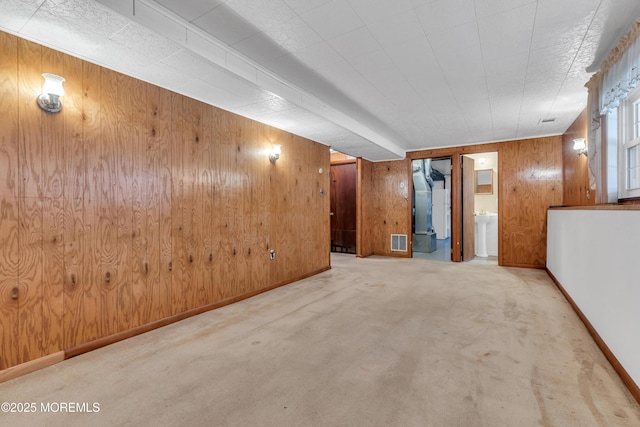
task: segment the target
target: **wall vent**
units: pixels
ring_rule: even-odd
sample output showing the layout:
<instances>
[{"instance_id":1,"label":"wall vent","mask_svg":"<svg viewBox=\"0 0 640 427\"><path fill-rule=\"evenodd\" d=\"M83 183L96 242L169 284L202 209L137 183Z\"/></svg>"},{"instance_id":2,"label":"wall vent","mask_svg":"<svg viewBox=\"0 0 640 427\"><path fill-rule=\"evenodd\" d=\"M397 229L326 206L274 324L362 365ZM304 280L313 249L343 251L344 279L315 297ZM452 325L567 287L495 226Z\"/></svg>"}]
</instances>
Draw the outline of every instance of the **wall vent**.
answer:
<instances>
[{"instance_id":1,"label":"wall vent","mask_svg":"<svg viewBox=\"0 0 640 427\"><path fill-rule=\"evenodd\" d=\"M407 252L407 243L408 239L406 234L391 234L391 251L394 251Z\"/></svg>"}]
</instances>

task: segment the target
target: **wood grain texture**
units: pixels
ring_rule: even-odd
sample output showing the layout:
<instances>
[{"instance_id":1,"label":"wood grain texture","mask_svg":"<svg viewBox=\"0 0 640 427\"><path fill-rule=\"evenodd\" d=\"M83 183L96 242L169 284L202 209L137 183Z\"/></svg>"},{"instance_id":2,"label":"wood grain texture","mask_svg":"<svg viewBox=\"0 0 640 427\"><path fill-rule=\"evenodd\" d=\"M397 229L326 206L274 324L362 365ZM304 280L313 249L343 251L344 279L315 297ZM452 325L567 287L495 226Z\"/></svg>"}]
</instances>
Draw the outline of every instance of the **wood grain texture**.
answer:
<instances>
[{"instance_id":1,"label":"wood grain texture","mask_svg":"<svg viewBox=\"0 0 640 427\"><path fill-rule=\"evenodd\" d=\"M18 146L19 134L18 111L15 107L18 102L18 40L4 33L0 32L0 100L0 370L19 364L19 289L18 285L19 251L19 212L18 208L19 192L19 182Z\"/></svg>"},{"instance_id":2,"label":"wood grain texture","mask_svg":"<svg viewBox=\"0 0 640 427\"><path fill-rule=\"evenodd\" d=\"M43 322L49 327L43 328L42 345L44 354L50 354L62 350L64 346L64 239L65 220L64 198L45 198L43 202L43 237L42 241L43 249L43 265L42 290L43 294L42 309Z\"/></svg>"},{"instance_id":3,"label":"wood grain texture","mask_svg":"<svg viewBox=\"0 0 640 427\"><path fill-rule=\"evenodd\" d=\"M356 253L357 257L365 257L373 255L373 239L372 235L373 227L373 218L370 200L374 187L373 182L373 163L361 158L357 158L357 167L356 199L357 223L356 228L357 232L356 245L357 246Z\"/></svg>"},{"instance_id":4,"label":"wood grain texture","mask_svg":"<svg viewBox=\"0 0 640 427\"><path fill-rule=\"evenodd\" d=\"M183 311L182 300L183 293L182 288L184 250L183 247L183 217L182 213L183 187L184 180L182 162L182 152L181 148L182 142L183 115L182 108L182 98L176 94L171 93L171 135L170 146L171 160L170 164L171 182L171 194L170 205L172 246L171 251L171 258L169 269L171 276L171 297L172 315Z\"/></svg>"},{"instance_id":5,"label":"wood grain texture","mask_svg":"<svg viewBox=\"0 0 640 427\"><path fill-rule=\"evenodd\" d=\"M494 151L498 151L498 176L499 220L498 229L499 251L498 259L500 265L543 268L546 262L546 209L550 206L562 204L562 159L561 136L550 137L429 150L424 150L408 153L409 159L453 156L452 179L452 245L460 240L460 227L456 226L460 222L461 208L459 178L460 171L456 161L459 155ZM456 257L458 251L454 250L453 261L460 261Z\"/></svg>"},{"instance_id":6,"label":"wood grain texture","mask_svg":"<svg viewBox=\"0 0 640 427\"><path fill-rule=\"evenodd\" d=\"M65 143L64 118L56 114L41 114L43 145L42 170L42 177L43 261L43 275L42 280L43 296L42 311L43 321L50 326L43 330L42 347L44 353L48 354L62 350L64 346L64 330L63 323L64 301L64 203ZM65 69L64 57L61 53L48 49L42 49L42 69L58 75L65 75Z\"/></svg>"},{"instance_id":7,"label":"wood grain texture","mask_svg":"<svg viewBox=\"0 0 640 427\"><path fill-rule=\"evenodd\" d=\"M243 298L329 268L329 148L250 120L0 32L1 125L0 166L0 370L64 350L90 347L164 321ZM44 113L35 102L45 70L65 76L64 110L57 114ZM283 144L283 154L275 165L269 162L268 153L273 143ZM276 250L276 260L269 260L269 249Z\"/></svg>"},{"instance_id":8,"label":"wood grain texture","mask_svg":"<svg viewBox=\"0 0 640 427\"><path fill-rule=\"evenodd\" d=\"M147 178L145 169L146 143L143 125L146 115L146 84L134 79L131 83L132 96L131 115L131 125L129 129L128 140L131 147L131 159L132 167L131 185L132 211L132 227L131 234L132 238L131 267L131 327L139 326L147 322L148 293L146 276L148 271L146 213L148 195L147 190Z\"/></svg>"},{"instance_id":9,"label":"wood grain texture","mask_svg":"<svg viewBox=\"0 0 640 427\"><path fill-rule=\"evenodd\" d=\"M34 95L40 92L42 81L40 69L42 64L42 47L25 41L18 40L18 70L19 146L18 156L20 181L18 205L19 226L18 231L18 273L19 318L18 322L19 338L19 361L23 363L45 355L42 344L44 331L40 326L44 323L42 308L44 293L42 284L44 259L42 243L43 233L43 218L42 139L41 120L44 113L34 101Z\"/></svg>"},{"instance_id":10,"label":"wood grain texture","mask_svg":"<svg viewBox=\"0 0 640 427\"><path fill-rule=\"evenodd\" d=\"M587 206L594 205L596 200L596 195L595 190L590 189L588 165L588 158L582 155L578 155L573 148L573 138L587 138L588 126L588 114L586 108L576 119L565 133L562 138L563 176L563 204L569 206Z\"/></svg>"},{"instance_id":11,"label":"wood grain texture","mask_svg":"<svg viewBox=\"0 0 640 427\"><path fill-rule=\"evenodd\" d=\"M97 160L95 177L97 216L97 226L95 238L98 242L100 259L96 279L100 294L100 336L107 336L118 332L118 244L117 165L117 144L118 134L117 123L118 119L117 104L117 74L101 70L100 77L101 81L99 137L96 146Z\"/></svg>"},{"instance_id":12,"label":"wood grain texture","mask_svg":"<svg viewBox=\"0 0 640 427\"><path fill-rule=\"evenodd\" d=\"M148 93L154 96L149 98L153 101L151 112L151 127L150 132L155 142L154 149L155 168L154 191L157 208L157 233L157 261L155 253L151 269L155 269L153 275L154 288L153 299L154 308L151 317L154 321L172 315L171 290L171 272L169 268L171 261L172 238L171 233L171 93L163 89L150 87Z\"/></svg>"},{"instance_id":13,"label":"wood grain texture","mask_svg":"<svg viewBox=\"0 0 640 427\"><path fill-rule=\"evenodd\" d=\"M43 336L45 329L41 326L45 324L42 312L44 293L42 284L43 272L43 260L44 256L42 248L43 225L42 220L42 203L39 197L20 197L18 205L19 214L18 249L19 262L18 267L19 274L18 278L19 312L19 350L20 364L47 355L42 347Z\"/></svg>"},{"instance_id":14,"label":"wood grain texture","mask_svg":"<svg viewBox=\"0 0 640 427\"><path fill-rule=\"evenodd\" d=\"M544 268L546 261L546 211L549 206L562 204L562 136L499 143L499 174L500 178L499 189L499 220L501 225L500 250L503 265Z\"/></svg>"},{"instance_id":15,"label":"wood grain texture","mask_svg":"<svg viewBox=\"0 0 640 427\"><path fill-rule=\"evenodd\" d=\"M356 158L352 156L339 152L331 152L330 155L330 161L331 165L337 164L356 163Z\"/></svg>"},{"instance_id":16,"label":"wood grain texture","mask_svg":"<svg viewBox=\"0 0 640 427\"><path fill-rule=\"evenodd\" d=\"M131 304L132 296L133 212L133 195L132 190L133 168L133 148L130 137L133 131L134 122L132 110L133 100L133 79L118 73L117 80L117 127L116 162L116 184L117 240L117 257L118 263L116 284L118 297L117 308L117 323L119 332L132 328L132 308Z\"/></svg>"},{"instance_id":17,"label":"wood grain texture","mask_svg":"<svg viewBox=\"0 0 640 427\"><path fill-rule=\"evenodd\" d=\"M84 253L82 242L84 230L84 192L87 174L86 163L86 157L83 138L83 72L82 61L68 56L64 56L64 74L65 80L64 114L58 116L64 123L64 186L63 191L64 197L63 208L64 212L63 249L64 274L63 293L63 322L64 348L76 345L83 341L84 329L83 283L84 279L83 263Z\"/></svg>"},{"instance_id":18,"label":"wood grain texture","mask_svg":"<svg viewBox=\"0 0 640 427\"><path fill-rule=\"evenodd\" d=\"M41 46L19 39L18 44L18 84L19 96L17 105L19 109L19 170L20 174L19 187L21 197L39 197L43 195L42 180L42 139L41 118L44 113L34 100L41 91L43 81L41 69L42 61L42 50Z\"/></svg>"},{"instance_id":19,"label":"wood grain texture","mask_svg":"<svg viewBox=\"0 0 640 427\"><path fill-rule=\"evenodd\" d=\"M101 338L102 330L101 265L103 261L103 249L100 232L100 205L101 181L102 177L100 159L101 127L102 116L100 115L101 95L101 67L94 64L83 62L82 92L83 96L82 116L83 122L82 127L87 175L84 192L84 228L81 240L81 250L83 254L83 275L81 280L84 315L83 323L84 327L83 342Z\"/></svg>"},{"instance_id":20,"label":"wood grain texture","mask_svg":"<svg viewBox=\"0 0 640 427\"><path fill-rule=\"evenodd\" d=\"M370 198L373 213L372 228L373 254L380 255L406 257L410 257L412 252L392 252L390 246L391 234L405 234L411 240L410 199L410 188L408 159L400 161L393 161L374 163L372 170L373 174L372 191Z\"/></svg>"}]
</instances>

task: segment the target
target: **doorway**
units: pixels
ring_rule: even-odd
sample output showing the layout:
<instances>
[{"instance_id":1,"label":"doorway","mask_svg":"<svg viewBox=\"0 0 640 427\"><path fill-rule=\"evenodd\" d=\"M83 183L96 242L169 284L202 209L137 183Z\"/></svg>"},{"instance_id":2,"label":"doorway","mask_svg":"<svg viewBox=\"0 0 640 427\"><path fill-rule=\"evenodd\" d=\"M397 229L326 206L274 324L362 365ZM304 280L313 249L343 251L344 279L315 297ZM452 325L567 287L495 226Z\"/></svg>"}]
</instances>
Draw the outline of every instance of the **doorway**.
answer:
<instances>
[{"instance_id":1,"label":"doorway","mask_svg":"<svg viewBox=\"0 0 640 427\"><path fill-rule=\"evenodd\" d=\"M452 157L441 157L439 158L416 159L412 163L413 185L412 228L412 234L413 257L416 258L445 261L452 261L451 240L451 179Z\"/></svg>"},{"instance_id":2,"label":"doorway","mask_svg":"<svg viewBox=\"0 0 640 427\"><path fill-rule=\"evenodd\" d=\"M357 220L356 201L357 173L355 160L351 162L331 164L330 169L330 199L331 231L331 251L343 253L356 254L356 228Z\"/></svg>"},{"instance_id":3,"label":"doorway","mask_svg":"<svg viewBox=\"0 0 640 427\"><path fill-rule=\"evenodd\" d=\"M463 260L471 260L475 263L484 263L494 265L498 265L498 152L480 152L482 153L466 154L464 156L473 160L473 187L467 190L467 197L463 186L463 218L472 213L474 221L463 226L473 228L473 243L467 256L463 256ZM465 232L463 237L467 237L469 233Z\"/></svg>"}]
</instances>

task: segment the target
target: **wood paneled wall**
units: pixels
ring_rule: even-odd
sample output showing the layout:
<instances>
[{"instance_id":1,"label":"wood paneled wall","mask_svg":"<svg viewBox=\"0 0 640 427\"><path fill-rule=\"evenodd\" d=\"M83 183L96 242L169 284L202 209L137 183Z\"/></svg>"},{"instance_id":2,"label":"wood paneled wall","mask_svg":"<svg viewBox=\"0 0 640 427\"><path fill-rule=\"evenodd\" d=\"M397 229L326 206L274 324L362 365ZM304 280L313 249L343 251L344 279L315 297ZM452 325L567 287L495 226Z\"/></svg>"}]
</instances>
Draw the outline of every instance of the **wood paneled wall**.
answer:
<instances>
[{"instance_id":1,"label":"wood paneled wall","mask_svg":"<svg viewBox=\"0 0 640 427\"><path fill-rule=\"evenodd\" d=\"M512 266L544 268L546 264L546 212L548 207L562 204L563 191L562 174L562 136L548 137L499 143L499 229L499 250L502 256L502 265Z\"/></svg>"},{"instance_id":2,"label":"wood paneled wall","mask_svg":"<svg viewBox=\"0 0 640 427\"><path fill-rule=\"evenodd\" d=\"M352 156L339 152L331 152L330 154L330 158L331 164L338 164L349 163L353 162L354 163L356 162L356 158Z\"/></svg>"},{"instance_id":3,"label":"wood paneled wall","mask_svg":"<svg viewBox=\"0 0 640 427\"><path fill-rule=\"evenodd\" d=\"M459 157L465 154L498 151L499 161L499 264L506 266L544 268L546 259L546 208L562 204L562 136L550 137L410 152L407 156L409 160L423 158L452 157L452 243L454 248L453 261L459 261L460 227L455 226L460 222L460 174ZM370 237L372 242L363 242L363 246L371 244L374 254L388 255L389 233L411 234L411 203L407 206L400 202L399 181L411 184L407 160L391 162L374 163L372 170L373 200L368 204L369 212L362 215L370 215L374 230Z\"/></svg>"},{"instance_id":4,"label":"wood paneled wall","mask_svg":"<svg viewBox=\"0 0 640 427\"><path fill-rule=\"evenodd\" d=\"M373 171L374 163L358 157L356 165L357 170L356 197L357 224L356 225L357 242L356 255L359 257L366 257L374 254L373 243L374 211L372 207L373 199L372 199L374 188L374 175Z\"/></svg>"},{"instance_id":5,"label":"wood paneled wall","mask_svg":"<svg viewBox=\"0 0 640 427\"><path fill-rule=\"evenodd\" d=\"M595 204L596 197L595 190L590 189L588 165L588 160L586 156L576 154L576 152L573 148L573 139L581 137L586 139L588 131L588 114L586 108L576 119L563 136L562 142L563 162L563 204L569 206L586 206Z\"/></svg>"},{"instance_id":6,"label":"wood paneled wall","mask_svg":"<svg viewBox=\"0 0 640 427\"><path fill-rule=\"evenodd\" d=\"M373 254L379 255L403 257L410 257L412 252L392 252L390 246L390 234L406 234L411 241L411 190L409 178L409 162L405 160L373 163L371 169L371 179L366 186L367 192L367 204L370 234L370 241L365 243L365 247L369 247Z\"/></svg>"},{"instance_id":7,"label":"wood paneled wall","mask_svg":"<svg viewBox=\"0 0 640 427\"><path fill-rule=\"evenodd\" d=\"M235 300L329 268L329 148L7 34L0 33L0 253L0 370L211 304ZM36 104L44 71L65 76L64 109L58 114L45 113ZM274 165L267 156L273 143L282 144L282 155ZM269 261L269 250L276 250L276 260Z\"/></svg>"}]
</instances>

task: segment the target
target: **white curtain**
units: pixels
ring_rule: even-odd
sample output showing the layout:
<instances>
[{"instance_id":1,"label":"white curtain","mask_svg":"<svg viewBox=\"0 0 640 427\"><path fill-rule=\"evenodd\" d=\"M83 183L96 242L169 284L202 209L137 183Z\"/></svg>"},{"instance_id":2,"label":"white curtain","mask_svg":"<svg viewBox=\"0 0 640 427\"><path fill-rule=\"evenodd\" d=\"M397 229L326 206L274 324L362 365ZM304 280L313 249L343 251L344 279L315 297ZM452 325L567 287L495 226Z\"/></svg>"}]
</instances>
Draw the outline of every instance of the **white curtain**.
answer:
<instances>
[{"instance_id":1,"label":"white curtain","mask_svg":"<svg viewBox=\"0 0 640 427\"><path fill-rule=\"evenodd\" d=\"M619 103L627 98L629 93L640 83L640 37L636 37L636 39L627 49L618 61L617 61L605 72L600 90L600 113L605 114L618 107Z\"/></svg>"}]
</instances>

